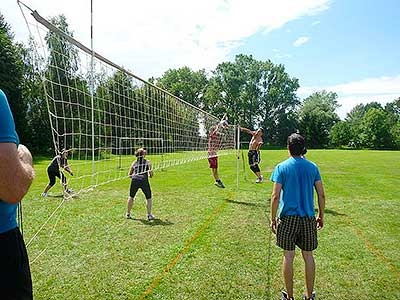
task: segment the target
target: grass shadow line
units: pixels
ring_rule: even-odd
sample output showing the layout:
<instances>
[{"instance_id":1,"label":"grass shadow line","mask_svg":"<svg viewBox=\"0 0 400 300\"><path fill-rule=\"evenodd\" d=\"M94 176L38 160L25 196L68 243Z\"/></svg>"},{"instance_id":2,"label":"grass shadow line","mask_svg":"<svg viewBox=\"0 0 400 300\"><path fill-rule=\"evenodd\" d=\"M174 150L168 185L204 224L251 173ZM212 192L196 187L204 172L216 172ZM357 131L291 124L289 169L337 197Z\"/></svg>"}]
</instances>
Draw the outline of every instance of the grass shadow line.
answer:
<instances>
[{"instance_id":1,"label":"grass shadow line","mask_svg":"<svg viewBox=\"0 0 400 300\"><path fill-rule=\"evenodd\" d=\"M346 216L346 214L342 213L339 212L331 209L327 209L326 207L325 212L327 214L329 214L333 216Z\"/></svg>"},{"instance_id":2,"label":"grass shadow line","mask_svg":"<svg viewBox=\"0 0 400 300\"><path fill-rule=\"evenodd\" d=\"M147 220L148 219L132 218L132 220L139 221L143 224L145 225L152 226L167 226L174 225L174 223L170 221L166 220L159 219L157 218L151 221Z\"/></svg>"},{"instance_id":3,"label":"grass shadow line","mask_svg":"<svg viewBox=\"0 0 400 300\"><path fill-rule=\"evenodd\" d=\"M245 205L246 206L260 207L264 207L266 206L260 203L247 202L232 200L229 199L229 200L226 201L233 204Z\"/></svg>"}]
</instances>

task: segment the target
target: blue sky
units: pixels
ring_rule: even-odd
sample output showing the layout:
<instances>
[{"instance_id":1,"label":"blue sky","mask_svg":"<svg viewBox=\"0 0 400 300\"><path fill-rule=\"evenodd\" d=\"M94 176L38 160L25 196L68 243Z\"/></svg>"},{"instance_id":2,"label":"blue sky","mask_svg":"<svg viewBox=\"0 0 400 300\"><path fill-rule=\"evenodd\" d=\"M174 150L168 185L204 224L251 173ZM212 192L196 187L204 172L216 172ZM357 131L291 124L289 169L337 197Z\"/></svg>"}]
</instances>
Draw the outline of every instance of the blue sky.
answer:
<instances>
[{"instance_id":1,"label":"blue sky","mask_svg":"<svg viewBox=\"0 0 400 300\"><path fill-rule=\"evenodd\" d=\"M338 114L343 119L355 104L376 101L384 104L400 96L400 0L220 0L179 0L159 1L155 0L139 1L113 0L111 6L109 1L94 0L94 47L96 51L114 62L127 68L142 78L159 77L168 69L188 66L194 70L203 68L210 72L221 62L232 60L238 53L251 54L258 60L270 59L275 63L283 63L290 76L298 78L301 86L297 94L302 100L313 92L323 89L337 92L339 105ZM76 39L86 45L90 46L90 0L22 0L45 17L65 14ZM17 41L26 41L28 33L23 17L15 0L3 0L0 11L11 26Z\"/></svg>"},{"instance_id":2,"label":"blue sky","mask_svg":"<svg viewBox=\"0 0 400 300\"><path fill-rule=\"evenodd\" d=\"M396 0L373 1L369 0L338 0L331 2L328 9L315 16L308 16L289 22L282 27L267 34L260 31L244 41L242 46L232 51L231 57L238 53L253 54L255 58L262 60L269 59L285 65L289 74L300 79L301 84L307 86L315 86L334 85L346 82L359 80L370 77L395 76L400 74L400 1ZM307 43L297 47L293 46L293 42L301 36L310 38Z\"/></svg>"}]
</instances>

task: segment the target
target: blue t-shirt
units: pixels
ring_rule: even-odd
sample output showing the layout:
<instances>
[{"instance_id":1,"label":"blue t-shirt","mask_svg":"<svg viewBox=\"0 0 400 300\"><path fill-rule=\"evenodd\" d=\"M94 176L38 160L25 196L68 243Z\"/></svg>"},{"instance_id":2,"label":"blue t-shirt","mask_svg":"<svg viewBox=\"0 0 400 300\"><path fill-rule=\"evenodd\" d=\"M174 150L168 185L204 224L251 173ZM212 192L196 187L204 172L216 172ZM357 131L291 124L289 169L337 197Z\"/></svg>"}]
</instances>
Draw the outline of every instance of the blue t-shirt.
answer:
<instances>
[{"instance_id":1,"label":"blue t-shirt","mask_svg":"<svg viewBox=\"0 0 400 300\"><path fill-rule=\"evenodd\" d=\"M315 216L314 205L314 182L321 180L320 172L317 166L312 162L303 158L297 157L291 157L276 166L271 176L271 181L282 184L282 188L280 198L278 218L288 215L304 217L307 216Z\"/></svg>"},{"instance_id":2,"label":"blue t-shirt","mask_svg":"<svg viewBox=\"0 0 400 300\"><path fill-rule=\"evenodd\" d=\"M15 143L17 146L19 143L19 139L15 129L15 126L12 114L6 97L3 91L0 89L0 143ZM17 227L16 216L16 212L17 204L10 204L5 202L0 199L0 233L8 231Z\"/></svg>"}]
</instances>

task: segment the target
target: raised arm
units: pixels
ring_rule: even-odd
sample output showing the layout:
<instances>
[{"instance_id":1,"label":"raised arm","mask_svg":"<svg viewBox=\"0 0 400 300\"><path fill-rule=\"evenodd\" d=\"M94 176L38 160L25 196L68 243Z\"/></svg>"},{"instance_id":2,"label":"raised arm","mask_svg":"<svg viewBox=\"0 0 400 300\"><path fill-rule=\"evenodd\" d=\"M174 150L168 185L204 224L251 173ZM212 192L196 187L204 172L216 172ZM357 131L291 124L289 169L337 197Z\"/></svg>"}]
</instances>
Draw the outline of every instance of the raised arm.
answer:
<instances>
[{"instance_id":1,"label":"raised arm","mask_svg":"<svg viewBox=\"0 0 400 300\"><path fill-rule=\"evenodd\" d=\"M250 134L253 135L254 135L254 132L246 128L239 126L240 130Z\"/></svg>"},{"instance_id":2,"label":"raised arm","mask_svg":"<svg viewBox=\"0 0 400 300\"><path fill-rule=\"evenodd\" d=\"M32 157L30 151L23 145L19 145L18 149L15 143L0 143L0 199L11 204L15 204L22 200L22 199L27 192L35 176L35 173L32 164Z\"/></svg>"},{"instance_id":3,"label":"raised arm","mask_svg":"<svg viewBox=\"0 0 400 300\"><path fill-rule=\"evenodd\" d=\"M319 229L323 228L324 224L324 220L325 202L325 194L322 181L320 180L316 181L315 181L314 185L318 196L318 211L317 224L317 228Z\"/></svg>"}]
</instances>

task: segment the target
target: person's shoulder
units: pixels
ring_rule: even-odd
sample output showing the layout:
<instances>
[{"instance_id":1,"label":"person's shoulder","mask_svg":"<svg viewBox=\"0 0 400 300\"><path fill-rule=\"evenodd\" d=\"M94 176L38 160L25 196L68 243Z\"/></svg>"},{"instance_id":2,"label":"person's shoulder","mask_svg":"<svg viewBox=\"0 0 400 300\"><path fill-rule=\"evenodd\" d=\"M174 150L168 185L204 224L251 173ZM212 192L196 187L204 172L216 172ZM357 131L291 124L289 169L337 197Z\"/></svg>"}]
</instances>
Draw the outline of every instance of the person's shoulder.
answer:
<instances>
[{"instance_id":1,"label":"person's shoulder","mask_svg":"<svg viewBox=\"0 0 400 300\"><path fill-rule=\"evenodd\" d=\"M304 158L304 163L310 168L314 169L318 169L318 168L317 164L312 161L305 159Z\"/></svg>"},{"instance_id":2,"label":"person's shoulder","mask_svg":"<svg viewBox=\"0 0 400 300\"><path fill-rule=\"evenodd\" d=\"M3 101L7 99L5 94L0 88L0 97L1 101Z\"/></svg>"},{"instance_id":3,"label":"person's shoulder","mask_svg":"<svg viewBox=\"0 0 400 300\"><path fill-rule=\"evenodd\" d=\"M290 163L290 158L289 158L285 160L280 162L280 163L277 164L276 169L282 169L287 167Z\"/></svg>"}]
</instances>

